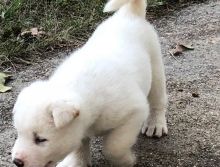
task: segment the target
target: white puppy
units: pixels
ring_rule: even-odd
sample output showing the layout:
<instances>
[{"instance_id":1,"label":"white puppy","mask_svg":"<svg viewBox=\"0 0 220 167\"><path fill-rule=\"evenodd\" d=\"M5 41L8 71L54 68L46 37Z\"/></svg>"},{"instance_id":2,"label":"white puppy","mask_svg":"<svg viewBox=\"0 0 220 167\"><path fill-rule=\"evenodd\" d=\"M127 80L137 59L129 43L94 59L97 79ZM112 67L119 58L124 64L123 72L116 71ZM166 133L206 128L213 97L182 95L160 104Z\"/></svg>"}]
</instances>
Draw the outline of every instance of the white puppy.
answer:
<instances>
[{"instance_id":1,"label":"white puppy","mask_svg":"<svg viewBox=\"0 0 220 167\"><path fill-rule=\"evenodd\" d=\"M114 163L120 166L133 166L135 162L135 158L132 153L131 148L136 141L137 136L143 124L142 132L148 136L156 136L160 137L163 133L167 134L167 128L165 115L167 99L166 93L164 69L158 37L154 29L149 23L145 21L145 12L146 4L144 0L110 0L105 7L106 12L118 10L114 15L99 25L95 32L85 45L69 57L55 72L49 80L35 82L23 90L18 97L17 101L14 108L14 125L18 133L18 137L13 148L12 158L14 163L19 167L47 167L55 165L55 163L66 157L63 161L58 164L59 167L83 167L91 163L89 153L89 139L93 136L102 135L104 138L104 148L103 153Z\"/></svg>"}]
</instances>

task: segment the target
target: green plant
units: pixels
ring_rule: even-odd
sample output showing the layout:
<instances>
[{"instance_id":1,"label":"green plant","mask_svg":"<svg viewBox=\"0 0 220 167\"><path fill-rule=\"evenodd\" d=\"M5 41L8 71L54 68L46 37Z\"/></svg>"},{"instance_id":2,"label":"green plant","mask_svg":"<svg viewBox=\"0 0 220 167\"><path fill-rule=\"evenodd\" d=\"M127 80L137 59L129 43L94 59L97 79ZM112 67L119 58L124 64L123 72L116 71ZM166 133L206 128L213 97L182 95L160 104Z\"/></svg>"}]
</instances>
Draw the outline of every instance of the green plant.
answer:
<instances>
[{"instance_id":1,"label":"green plant","mask_svg":"<svg viewBox=\"0 0 220 167\"><path fill-rule=\"evenodd\" d=\"M79 43L83 42L86 39L96 26L98 22L102 20L105 15L104 15L102 11L105 0L57 0L37 0L39 1L31 0L12 0L7 3L0 3L0 11L1 15L0 20L0 55L1 65L16 58L25 60L30 59L32 55L39 55L55 48L61 48L67 46L74 46ZM21 33L35 27L45 32L45 35L40 37L25 36L21 36Z\"/></svg>"}]
</instances>

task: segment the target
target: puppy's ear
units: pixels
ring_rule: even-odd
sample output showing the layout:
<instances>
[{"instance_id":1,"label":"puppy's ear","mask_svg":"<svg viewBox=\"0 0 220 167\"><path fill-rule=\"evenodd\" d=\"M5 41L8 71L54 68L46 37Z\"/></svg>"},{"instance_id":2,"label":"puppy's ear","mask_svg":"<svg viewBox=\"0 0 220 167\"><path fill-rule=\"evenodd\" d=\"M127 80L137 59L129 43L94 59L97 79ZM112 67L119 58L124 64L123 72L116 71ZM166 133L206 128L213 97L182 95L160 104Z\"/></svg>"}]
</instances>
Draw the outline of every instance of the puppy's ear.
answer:
<instances>
[{"instance_id":1,"label":"puppy's ear","mask_svg":"<svg viewBox=\"0 0 220 167\"><path fill-rule=\"evenodd\" d=\"M69 102L67 101L64 101L60 102L55 103L57 104L52 104L50 107L50 111L52 112L52 116L53 120L54 123L57 128L61 128L68 124L72 121L79 116L80 112Z\"/></svg>"}]
</instances>

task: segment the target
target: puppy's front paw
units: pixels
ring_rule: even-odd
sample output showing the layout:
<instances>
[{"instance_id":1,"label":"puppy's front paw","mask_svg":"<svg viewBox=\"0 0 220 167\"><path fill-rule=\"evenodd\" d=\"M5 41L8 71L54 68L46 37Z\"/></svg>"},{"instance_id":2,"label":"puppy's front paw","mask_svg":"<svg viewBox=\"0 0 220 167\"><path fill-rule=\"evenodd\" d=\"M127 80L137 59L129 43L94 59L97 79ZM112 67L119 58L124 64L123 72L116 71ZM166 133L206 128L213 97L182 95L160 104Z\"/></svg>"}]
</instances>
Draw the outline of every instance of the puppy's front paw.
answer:
<instances>
[{"instance_id":1,"label":"puppy's front paw","mask_svg":"<svg viewBox=\"0 0 220 167\"><path fill-rule=\"evenodd\" d=\"M83 164L85 163L77 163L63 162L63 161L59 163L58 164L56 167L90 167L92 166L88 164L88 165Z\"/></svg>"},{"instance_id":2,"label":"puppy's front paw","mask_svg":"<svg viewBox=\"0 0 220 167\"><path fill-rule=\"evenodd\" d=\"M87 165L86 165L82 162L80 162L72 158L72 159L68 157L68 158L65 159L59 163L58 163L56 167L87 167Z\"/></svg>"},{"instance_id":3,"label":"puppy's front paw","mask_svg":"<svg viewBox=\"0 0 220 167\"><path fill-rule=\"evenodd\" d=\"M58 163L56 167L75 167L76 166L74 162L71 163L69 160L69 162L64 160L62 161L59 163Z\"/></svg>"},{"instance_id":4,"label":"puppy's front paw","mask_svg":"<svg viewBox=\"0 0 220 167\"><path fill-rule=\"evenodd\" d=\"M152 113L149 115L142 128L142 134L146 134L149 137L154 137L152 136L161 137L162 135L166 135L168 132L167 124L166 122L166 118L164 112L157 112L157 114L156 115L156 111L155 113L152 114Z\"/></svg>"}]
</instances>

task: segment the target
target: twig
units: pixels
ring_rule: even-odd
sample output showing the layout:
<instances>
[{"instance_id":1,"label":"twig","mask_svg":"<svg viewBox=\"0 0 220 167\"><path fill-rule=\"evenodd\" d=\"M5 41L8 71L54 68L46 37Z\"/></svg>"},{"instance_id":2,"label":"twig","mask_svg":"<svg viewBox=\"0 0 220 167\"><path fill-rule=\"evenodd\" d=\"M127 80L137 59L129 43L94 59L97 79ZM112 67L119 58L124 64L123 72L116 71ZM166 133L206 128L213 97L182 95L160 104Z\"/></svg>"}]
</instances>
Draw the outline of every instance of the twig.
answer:
<instances>
[{"instance_id":1,"label":"twig","mask_svg":"<svg viewBox=\"0 0 220 167\"><path fill-rule=\"evenodd\" d=\"M181 64L182 63L178 60L176 58L172 52L170 50L169 53L177 62Z\"/></svg>"}]
</instances>

